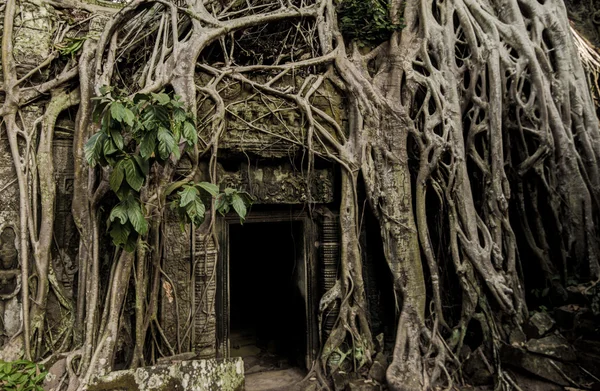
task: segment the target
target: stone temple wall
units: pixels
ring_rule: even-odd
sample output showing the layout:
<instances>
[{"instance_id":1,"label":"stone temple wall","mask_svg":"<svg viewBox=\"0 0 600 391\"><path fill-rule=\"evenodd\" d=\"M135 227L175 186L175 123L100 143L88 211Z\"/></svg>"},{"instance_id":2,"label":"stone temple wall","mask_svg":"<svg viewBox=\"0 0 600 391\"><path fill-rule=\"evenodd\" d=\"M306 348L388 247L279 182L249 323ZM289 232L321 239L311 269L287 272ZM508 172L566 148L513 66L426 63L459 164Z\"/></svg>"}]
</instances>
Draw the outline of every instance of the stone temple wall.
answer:
<instances>
[{"instance_id":1,"label":"stone temple wall","mask_svg":"<svg viewBox=\"0 0 600 391\"><path fill-rule=\"evenodd\" d=\"M230 92L226 99L231 111L227 116L227 130L222 138L217 177L222 187L232 187L249 192L255 197L255 204L279 206L285 205L330 204L335 202L335 170L332 162L319 162L310 172L311 179L307 180L307 154L303 146L307 135L305 118L291 106L285 108L280 116L272 116L258 100L246 99L252 92L241 88ZM200 231L192 233L188 227L182 232L174 216L168 216L166 254L163 266L166 276L161 282L161 317L166 335L170 338L178 326L184 341L170 341L172 346L182 345L182 351L194 351L201 357L213 357L215 353L215 293L216 247ZM21 266L18 261L19 241L19 193L10 149L4 128L0 127L0 347L20 330L22 321L20 278ZM55 178L57 189L52 258L57 279L65 285L67 297L72 297L76 291L78 234L71 216L71 203L73 192L73 163L72 146L75 110L60 115L56 125L53 143ZM42 0L23 0L15 22L14 55L18 64L18 76L23 76L42 62L54 49L56 33L65 17L72 17L67 10L58 11ZM315 94L314 104L333 118L343 132L347 133L343 99L327 84ZM47 101L41 99L26 108L23 114L24 130L32 133L36 122L43 114ZM52 324L59 324L64 314L53 295L49 295L49 306L57 311L48 311L48 321ZM92 21L92 31L87 32L89 37L98 36L106 20L106 16L99 16ZM301 77L281 79L280 83L299 85L304 84ZM32 78L36 83L46 81L49 75L41 71ZM324 152L322 146L314 145L317 152ZM268 129L268 133L257 131L258 127Z\"/></svg>"},{"instance_id":2,"label":"stone temple wall","mask_svg":"<svg viewBox=\"0 0 600 391\"><path fill-rule=\"evenodd\" d=\"M334 205L336 201L336 165L320 158L308 175L307 152L302 145L306 144L307 126L302 114L287 102L278 101L280 108L275 115L260 99L253 97L253 92L238 85L226 88L221 92L228 110L226 117L226 129L219 141L219 153L217 167L217 181L222 189L229 187L249 192L254 198L254 205L260 205L263 209L308 205ZM188 227L182 232L175 218L171 216L167 225L166 244L167 254L163 262L164 273L161 294L161 321L172 347L179 342L182 351L193 351L197 357L208 358L224 354L216 351L226 345L221 340L217 348L216 308L217 304L217 250L211 238L202 234L203 227L192 234ZM313 104L332 118L343 132L347 132L343 99L332 86L326 84L317 93ZM206 165L205 161L199 165L198 180L208 180ZM209 129L199 128L200 140L210 140ZM304 80L287 78L283 83L301 85ZM185 340L176 342L176 327ZM315 145L317 152L324 152L322 146ZM199 111L211 109L201 106ZM194 319L194 324L190 325L188 319Z\"/></svg>"}]
</instances>

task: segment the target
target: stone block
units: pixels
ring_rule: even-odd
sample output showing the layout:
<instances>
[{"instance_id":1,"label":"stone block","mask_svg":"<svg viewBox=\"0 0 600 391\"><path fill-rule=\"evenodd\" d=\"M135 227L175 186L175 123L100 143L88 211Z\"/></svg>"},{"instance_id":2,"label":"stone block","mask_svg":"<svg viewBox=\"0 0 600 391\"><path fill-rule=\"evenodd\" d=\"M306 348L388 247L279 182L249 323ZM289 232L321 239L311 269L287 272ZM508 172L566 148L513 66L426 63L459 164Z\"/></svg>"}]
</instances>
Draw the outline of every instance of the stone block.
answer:
<instances>
[{"instance_id":1,"label":"stone block","mask_svg":"<svg viewBox=\"0 0 600 391\"><path fill-rule=\"evenodd\" d=\"M59 391L61 387L62 383L62 378L66 372L66 359L64 358L55 362L50 368L44 380L43 385L43 389L46 391Z\"/></svg>"},{"instance_id":2,"label":"stone block","mask_svg":"<svg viewBox=\"0 0 600 391\"><path fill-rule=\"evenodd\" d=\"M348 384L352 381L357 379L358 375L355 373L349 373L342 371L336 371L332 373L332 378L335 391L342 391L346 390Z\"/></svg>"},{"instance_id":3,"label":"stone block","mask_svg":"<svg viewBox=\"0 0 600 391\"><path fill-rule=\"evenodd\" d=\"M566 386L570 385L563 374L567 374L570 378L575 379L579 378L580 374L578 369L574 364L562 362L549 357L531 353L522 348L509 345L502 345L500 353L502 363L508 366L521 369L529 373L562 386Z\"/></svg>"},{"instance_id":4,"label":"stone block","mask_svg":"<svg viewBox=\"0 0 600 391\"><path fill-rule=\"evenodd\" d=\"M224 391L244 391L244 368L242 358L233 359L217 360L213 359L177 362L173 364L166 364L114 372L100 378L88 386L88 391L112 390L145 391L209 391L217 390Z\"/></svg>"},{"instance_id":5,"label":"stone block","mask_svg":"<svg viewBox=\"0 0 600 391\"><path fill-rule=\"evenodd\" d=\"M374 380L382 384L385 384L385 379L387 367L388 366L386 357L382 353L378 353L375 358L371 367L369 371L369 377Z\"/></svg>"},{"instance_id":6,"label":"stone block","mask_svg":"<svg viewBox=\"0 0 600 391\"><path fill-rule=\"evenodd\" d=\"M553 334L540 339L529 340L525 346L528 351L535 353L540 354L558 359L562 361L576 361L576 353L572 347L565 338L557 334Z\"/></svg>"},{"instance_id":7,"label":"stone block","mask_svg":"<svg viewBox=\"0 0 600 391\"><path fill-rule=\"evenodd\" d=\"M524 325L524 330L529 338L539 338L543 336L547 333L554 327L555 323L554 319L547 313L543 312L535 312Z\"/></svg>"}]
</instances>

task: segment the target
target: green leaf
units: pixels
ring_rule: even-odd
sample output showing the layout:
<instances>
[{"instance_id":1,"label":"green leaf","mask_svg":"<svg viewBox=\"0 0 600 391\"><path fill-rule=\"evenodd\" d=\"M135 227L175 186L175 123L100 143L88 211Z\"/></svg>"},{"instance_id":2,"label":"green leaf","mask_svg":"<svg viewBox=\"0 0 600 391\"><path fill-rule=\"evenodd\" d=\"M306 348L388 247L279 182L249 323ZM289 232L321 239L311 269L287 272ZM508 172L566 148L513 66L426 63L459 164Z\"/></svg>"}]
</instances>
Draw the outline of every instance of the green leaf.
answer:
<instances>
[{"instance_id":1,"label":"green leaf","mask_svg":"<svg viewBox=\"0 0 600 391\"><path fill-rule=\"evenodd\" d=\"M234 209L242 221L245 219L247 211L246 204L243 199L238 193L232 195L232 205Z\"/></svg>"},{"instance_id":2,"label":"green leaf","mask_svg":"<svg viewBox=\"0 0 600 391\"><path fill-rule=\"evenodd\" d=\"M188 121L186 121L185 123L184 121L183 131L183 135L187 142L189 146L195 145L197 142L197 133L195 128L193 124Z\"/></svg>"},{"instance_id":3,"label":"green leaf","mask_svg":"<svg viewBox=\"0 0 600 391\"><path fill-rule=\"evenodd\" d=\"M175 147L175 141L173 137L169 131L165 127L160 127L158 131L157 138L159 142L158 148L160 156L162 160L167 160L170 154Z\"/></svg>"},{"instance_id":4,"label":"green leaf","mask_svg":"<svg viewBox=\"0 0 600 391\"><path fill-rule=\"evenodd\" d=\"M109 218L109 222L114 222L117 217L120 221L120 224L124 224L126 223L128 219L127 206L122 202L118 204L111 210L111 212Z\"/></svg>"},{"instance_id":5,"label":"green leaf","mask_svg":"<svg viewBox=\"0 0 600 391\"><path fill-rule=\"evenodd\" d=\"M37 384L42 382L43 381L47 374L47 372L43 371L33 379L34 383Z\"/></svg>"},{"instance_id":6,"label":"green leaf","mask_svg":"<svg viewBox=\"0 0 600 391\"><path fill-rule=\"evenodd\" d=\"M158 103L162 105L166 105L166 104L170 103L171 99L170 98L167 94L163 93L157 93L159 94L152 93L152 96L157 102Z\"/></svg>"},{"instance_id":7,"label":"green leaf","mask_svg":"<svg viewBox=\"0 0 600 391\"><path fill-rule=\"evenodd\" d=\"M3 367L3 370L4 374L8 374L12 372L13 368L11 364L9 363L5 363Z\"/></svg>"},{"instance_id":8,"label":"green leaf","mask_svg":"<svg viewBox=\"0 0 600 391\"><path fill-rule=\"evenodd\" d=\"M135 118L134 114L130 109L126 108L124 108L123 120L127 125L132 126L133 126Z\"/></svg>"},{"instance_id":9,"label":"green leaf","mask_svg":"<svg viewBox=\"0 0 600 391\"><path fill-rule=\"evenodd\" d=\"M119 163L117 163L110 175L109 180L110 188L116 193L119 189L124 178L124 171L122 165Z\"/></svg>"},{"instance_id":10,"label":"green leaf","mask_svg":"<svg viewBox=\"0 0 600 391\"><path fill-rule=\"evenodd\" d=\"M172 151L173 156L178 160L181 156L181 153L179 147L176 145Z\"/></svg>"},{"instance_id":11,"label":"green leaf","mask_svg":"<svg viewBox=\"0 0 600 391\"><path fill-rule=\"evenodd\" d=\"M176 141L176 145L181 139L181 124L173 123L170 129L174 139Z\"/></svg>"},{"instance_id":12,"label":"green leaf","mask_svg":"<svg viewBox=\"0 0 600 391\"><path fill-rule=\"evenodd\" d=\"M126 243L131 230L128 225L124 225L117 223L112 223L111 228L110 235L115 245L122 245Z\"/></svg>"},{"instance_id":13,"label":"green leaf","mask_svg":"<svg viewBox=\"0 0 600 391\"><path fill-rule=\"evenodd\" d=\"M124 248L127 252L131 253L135 251L136 247L137 240L137 236L132 234L124 244Z\"/></svg>"},{"instance_id":14,"label":"green leaf","mask_svg":"<svg viewBox=\"0 0 600 391\"><path fill-rule=\"evenodd\" d=\"M119 131L115 129L111 129L110 132L110 136L114 142L116 147L120 150L122 150L124 146L124 140L122 135Z\"/></svg>"},{"instance_id":15,"label":"green leaf","mask_svg":"<svg viewBox=\"0 0 600 391\"><path fill-rule=\"evenodd\" d=\"M110 86L104 85L102 86L101 86L99 90L102 95L106 95L110 93L112 90L112 88Z\"/></svg>"},{"instance_id":16,"label":"green leaf","mask_svg":"<svg viewBox=\"0 0 600 391\"><path fill-rule=\"evenodd\" d=\"M153 154L156 147L156 133L150 132L143 136L140 146L140 152L141 156L145 159L149 159Z\"/></svg>"},{"instance_id":17,"label":"green leaf","mask_svg":"<svg viewBox=\"0 0 600 391\"><path fill-rule=\"evenodd\" d=\"M184 122L187 118L187 116L186 112L182 109L176 109L173 114L173 117L175 121L180 123Z\"/></svg>"},{"instance_id":18,"label":"green leaf","mask_svg":"<svg viewBox=\"0 0 600 391\"><path fill-rule=\"evenodd\" d=\"M196 185L196 186L210 194L212 196L217 196L219 192L219 188L217 185L207 182L201 182Z\"/></svg>"},{"instance_id":19,"label":"green leaf","mask_svg":"<svg viewBox=\"0 0 600 391\"><path fill-rule=\"evenodd\" d=\"M220 193L217 197L215 201L215 207L218 212L224 215L225 214L229 212L230 207L228 202L227 197L224 193Z\"/></svg>"},{"instance_id":20,"label":"green leaf","mask_svg":"<svg viewBox=\"0 0 600 391\"><path fill-rule=\"evenodd\" d=\"M98 132L91 137L86 143L84 147L85 158L93 168L96 164L100 157L100 154L104 139L107 137L103 132Z\"/></svg>"},{"instance_id":21,"label":"green leaf","mask_svg":"<svg viewBox=\"0 0 600 391\"><path fill-rule=\"evenodd\" d=\"M205 211L205 207L203 203L196 197L193 202L187 205L185 209L191 221L197 226L201 224L204 219Z\"/></svg>"},{"instance_id":22,"label":"green leaf","mask_svg":"<svg viewBox=\"0 0 600 391\"><path fill-rule=\"evenodd\" d=\"M125 114L125 108L121 102L117 101L115 101L110 105L110 109L111 117L115 120L119 122L122 122L124 118Z\"/></svg>"},{"instance_id":23,"label":"green leaf","mask_svg":"<svg viewBox=\"0 0 600 391\"><path fill-rule=\"evenodd\" d=\"M127 211L128 218L135 230L137 232L141 235L147 234L148 228L148 224L144 217L141 209L141 205L136 201L135 204L128 208Z\"/></svg>"},{"instance_id":24,"label":"green leaf","mask_svg":"<svg viewBox=\"0 0 600 391\"><path fill-rule=\"evenodd\" d=\"M152 108L154 112L154 116L155 120L159 121L163 126L168 127L170 126L170 113L168 109L166 107L162 106L153 106Z\"/></svg>"},{"instance_id":25,"label":"green leaf","mask_svg":"<svg viewBox=\"0 0 600 391\"><path fill-rule=\"evenodd\" d=\"M103 152L105 156L110 155L118 151L118 150L115 144L111 138L106 138L104 142L103 148Z\"/></svg>"},{"instance_id":26,"label":"green leaf","mask_svg":"<svg viewBox=\"0 0 600 391\"><path fill-rule=\"evenodd\" d=\"M198 190L193 186L185 186L178 194L180 197L180 201L179 206L184 207L194 201L198 196Z\"/></svg>"},{"instance_id":27,"label":"green leaf","mask_svg":"<svg viewBox=\"0 0 600 391\"><path fill-rule=\"evenodd\" d=\"M142 103L143 103L149 100L150 98L150 96L148 94L138 93L133 97L133 101L135 105Z\"/></svg>"},{"instance_id":28,"label":"green leaf","mask_svg":"<svg viewBox=\"0 0 600 391\"><path fill-rule=\"evenodd\" d=\"M139 155L132 155L135 160L139 168L145 177L148 177L150 165L149 164L149 160L143 158Z\"/></svg>"},{"instance_id":29,"label":"green leaf","mask_svg":"<svg viewBox=\"0 0 600 391\"><path fill-rule=\"evenodd\" d=\"M133 159L127 159L122 162L124 172L125 170L126 180L130 187L136 191L140 190L144 182L144 178L138 169L137 165Z\"/></svg>"}]
</instances>

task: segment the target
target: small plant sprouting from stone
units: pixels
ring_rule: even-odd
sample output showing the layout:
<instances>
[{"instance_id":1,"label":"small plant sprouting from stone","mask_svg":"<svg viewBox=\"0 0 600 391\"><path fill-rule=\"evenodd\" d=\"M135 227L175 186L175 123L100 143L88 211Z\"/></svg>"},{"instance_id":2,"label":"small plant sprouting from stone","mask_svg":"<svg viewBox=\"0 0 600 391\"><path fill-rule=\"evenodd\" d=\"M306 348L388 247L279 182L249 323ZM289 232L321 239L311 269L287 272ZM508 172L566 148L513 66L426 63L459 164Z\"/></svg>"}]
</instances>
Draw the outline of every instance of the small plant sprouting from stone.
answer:
<instances>
[{"instance_id":1,"label":"small plant sprouting from stone","mask_svg":"<svg viewBox=\"0 0 600 391\"><path fill-rule=\"evenodd\" d=\"M342 34L351 40L356 40L360 46L371 45L375 45L388 40L393 32L402 29L404 26L401 21L398 23L393 23L389 14L389 4L387 0L342 0L339 5L338 17L338 21Z\"/></svg>"},{"instance_id":2,"label":"small plant sprouting from stone","mask_svg":"<svg viewBox=\"0 0 600 391\"><path fill-rule=\"evenodd\" d=\"M47 373L42 366L30 361L24 360L20 360L9 362L0 360L0 389L7 391L43 391L42 383L47 374Z\"/></svg>"}]
</instances>

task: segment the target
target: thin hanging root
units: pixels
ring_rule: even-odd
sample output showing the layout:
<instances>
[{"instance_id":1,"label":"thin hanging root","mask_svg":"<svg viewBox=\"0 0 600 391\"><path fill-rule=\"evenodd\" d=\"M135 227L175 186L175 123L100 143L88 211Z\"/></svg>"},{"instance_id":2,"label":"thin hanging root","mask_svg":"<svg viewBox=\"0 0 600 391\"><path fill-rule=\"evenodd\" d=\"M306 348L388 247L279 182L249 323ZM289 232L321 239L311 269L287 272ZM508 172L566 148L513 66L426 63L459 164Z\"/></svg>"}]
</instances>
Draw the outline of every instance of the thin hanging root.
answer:
<instances>
[{"instance_id":1,"label":"thin hanging root","mask_svg":"<svg viewBox=\"0 0 600 391\"><path fill-rule=\"evenodd\" d=\"M581 59L584 67L589 68L592 73L598 77L600 74L600 55L595 49L591 47L589 43L571 26L571 32L573 35L575 44L579 53Z\"/></svg>"}]
</instances>

